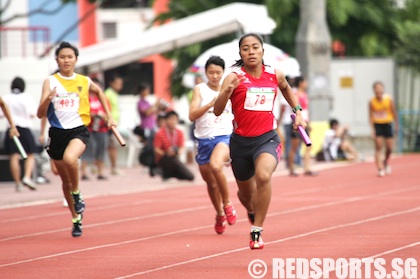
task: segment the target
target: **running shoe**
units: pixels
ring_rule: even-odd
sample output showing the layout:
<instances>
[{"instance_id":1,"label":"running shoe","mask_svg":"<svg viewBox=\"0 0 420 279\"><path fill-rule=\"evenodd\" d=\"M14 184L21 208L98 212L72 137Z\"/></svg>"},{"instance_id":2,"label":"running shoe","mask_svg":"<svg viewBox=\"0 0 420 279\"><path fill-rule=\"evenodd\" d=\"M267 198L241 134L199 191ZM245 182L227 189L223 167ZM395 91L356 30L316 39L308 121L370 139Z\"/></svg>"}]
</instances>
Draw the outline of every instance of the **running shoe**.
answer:
<instances>
[{"instance_id":1,"label":"running shoe","mask_svg":"<svg viewBox=\"0 0 420 279\"><path fill-rule=\"evenodd\" d=\"M389 166L387 161L385 160L383 161L384 167L384 171L386 175L390 175L391 173L391 167Z\"/></svg>"},{"instance_id":2,"label":"running shoe","mask_svg":"<svg viewBox=\"0 0 420 279\"><path fill-rule=\"evenodd\" d=\"M17 192L22 192L22 189L23 187L21 183L17 183L19 184L16 184L16 189L15 187L16 191Z\"/></svg>"},{"instance_id":3,"label":"running shoe","mask_svg":"<svg viewBox=\"0 0 420 279\"><path fill-rule=\"evenodd\" d=\"M68 203L66 199L67 198L63 198L63 207L68 207Z\"/></svg>"},{"instance_id":4,"label":"running shoe","mask_svg":"<svg viewBox=\"0 0 420 279\"><path fill-rule=\"evenodd\" d=\"M250 244L249 242L250 247L252 250L259 249L263 249L264 245L264 243L261 236L261 231L257 230L255 230L250 233Z\"/></svg>"},{"instance_id":5,"label":"running shoe","mask_svg":"<svg viewBox=\"0 0 420 279\"><path fill-rule=\"evenodd\" d=\"M215 230L217 234L221 234L225 231L227 220L226 216L221 216L217 215L216 217Z\"/></svg>"},{"instance_id":6,"label":"running shoe","mask_svg":"<svg viewBox=\"0 0 420 279\"><path fill-rule=\"evenodd\" d=\"M82 175L81 178L81 180L86 181L90 180L90 178L86 175Z\"/></svg>"},{"instance_id":7,"label":"running shoe","mask_svg":"<svg viewBox=\"0 0 420 279\"><path fill-rule=\"evenodd\" d=\"M124 175L124 172L116 168L114 168L111 170L111 174L114 175L120 175L118 176Z\"/></svg>"},{"instance_id":8,"label":"running shoe","mask_svg":"<svg viewBox=\"0 0 420 279\"><path fill-rule=\"evenodd\" d=\"M229 204L229 205L224 206L224 209L223 207L226 216L227 222L230 226L231 225L235 224L237 218L237 214L235 209L234 209L233 205Z\"/></svg>"},{"instance_id":9,"label":"running shoe","mask_svg":"<svg viewBox=\"0 0 420 279\"><path fill-rule=\"evenodd\" d=\"M383 170L379 170L378 172L378 176L381 177L383 177L385 175L385 171Z\"/></svg>"},{"instance_id":10,"label":"running shoe","mask_svg":"<svg viewBox=\"0 0 420 279\"><path fill-rule=\"evenodd\" d=\"M82 234L82 216L81 214L80 220L74 221L73 220L72 236L75 237L80 237Z\"/></svg>"},{"instance_id":11,"label":"running shoe","mask_svg":"<svg viewBox=\"0 0 420 279\"><path fill-rule=\"evenodd\" d=\"M80 192L77 194L72 193L73 200L74 206L74 208L77 214L80 214L84 212L85 208L85 203L82 196Z\"/></svg>"},{"instance_id":12,"label":"running shoe","mask_svg":"<svg viewBox=\"0 0 420 279\"><path fill-rule=\"evenodd\" d=\"M22 180L23 185L24 185L30 189L31 190L37 190L37 186L36 185L32 180L25 177Z\"/></svg>"}]
</instances>

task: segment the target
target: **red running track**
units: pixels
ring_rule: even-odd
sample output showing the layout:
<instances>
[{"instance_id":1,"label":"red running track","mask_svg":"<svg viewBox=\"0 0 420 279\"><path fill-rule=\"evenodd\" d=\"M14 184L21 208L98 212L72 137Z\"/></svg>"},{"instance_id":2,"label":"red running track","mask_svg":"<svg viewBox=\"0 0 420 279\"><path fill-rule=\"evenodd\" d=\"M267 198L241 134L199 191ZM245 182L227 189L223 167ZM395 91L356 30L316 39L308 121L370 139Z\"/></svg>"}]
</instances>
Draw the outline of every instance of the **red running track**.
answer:
<instances>
[{"instance_id":1,"label":"red running track","mask_svg":"<svg viewBox=\"0 0 420 279\"><path fill-rule=\"evenodd\" d=\"M390 262L394 258L414 258L420 262L420 155L406 155L392 158L393 175L380 178L376 176L373 163L352 164L322 171L319 177L299 177L277 176L273 178L273 195L263 234L265 246L263 250L249 250L248 243L250 226L246 218L246 212L236 199L236 183L230 183L231 195L239 215L238 223L227 228L223 235L216 235L213 228L214 214L204 185L193 185L163 190L86 199L87 208L84 218L84 235L79 238L71 238L68 210L61 207L56 203L0 210L0 278L212 278L252 278L247 271L250 262L257 259L265 261L268 266L268 273L263 278L273 278L272 258L327 258L338 259L380 257ZM332 271L329 278L336 278L336 273Z\"/></svg>"}]
</instances>

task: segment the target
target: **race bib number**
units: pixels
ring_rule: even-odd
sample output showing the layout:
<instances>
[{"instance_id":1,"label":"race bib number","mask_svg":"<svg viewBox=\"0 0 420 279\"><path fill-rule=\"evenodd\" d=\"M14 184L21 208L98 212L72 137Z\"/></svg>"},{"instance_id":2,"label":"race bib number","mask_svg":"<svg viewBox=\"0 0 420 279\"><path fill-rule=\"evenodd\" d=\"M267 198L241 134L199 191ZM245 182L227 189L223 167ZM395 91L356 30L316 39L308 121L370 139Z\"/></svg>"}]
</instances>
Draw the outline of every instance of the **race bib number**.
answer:
<instances>
[{"instance_id":1,"label":"race bib number","mask_svg":"<svg viewBox=\"0 0 420 279\"><path fill-rule=\"evenodd\" d=\"M246 94L246 100L245 98L244 108L248 110L257 111L272 111L275 97L275 88L269 87L261 87L263 88L251 87L253 88L249 88Z\"/></svg>"},{"instance_id":2,"label":"race bib number","mask_svg":"<svg viewBox=\"0 0 420 279\"><path fill-rule=\"evenodd\" d=\"M379 120L383 120L387 118L387 112L385 111L377 111L373 112L374 119Z\"/></svg>"},{"instance_id":3,"label":"race bib number","mask_svg":"<svg viewBox=\"0 0 420 279\"><path fill-rule=\"evenodd\" d=\"M231 124L231 120L230 122L228 115L225 112L218 116L216 116L212 113L214 112L209 112L207 116L206 122L205 126L209 128L209 127L214 128L223 128Z\"/></svg>"},{"instance_id":4,"label":"race bib number","mask_svg":"<svg viewBox=\"0 0 420 279\"><path fill-rule=\"evenodd\" d=\"M78 94L76 93L63 93L55 96L54 105L55 110L65 112L77 112L79 109L79 103L80 99Z\"/></svg>"}]
</instances>

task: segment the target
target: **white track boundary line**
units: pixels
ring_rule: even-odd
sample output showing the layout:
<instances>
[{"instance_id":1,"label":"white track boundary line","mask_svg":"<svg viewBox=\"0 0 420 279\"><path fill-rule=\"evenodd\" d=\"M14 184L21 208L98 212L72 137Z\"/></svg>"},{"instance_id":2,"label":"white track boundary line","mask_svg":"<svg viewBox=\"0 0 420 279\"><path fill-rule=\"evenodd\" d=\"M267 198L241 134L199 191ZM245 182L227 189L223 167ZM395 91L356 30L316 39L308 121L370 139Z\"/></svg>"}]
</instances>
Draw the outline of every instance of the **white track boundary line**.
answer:
<instances>
[{"instance_id":1,"label":"white track boundary line","mask_svg":"<svg viewBox=\"0 0 420 279\"><path fill-rule=\"evenodd\" d=\"M390 254L420 245L420 242L415 242L410 244L399 247L386 251L367 257L360 259L362 262L366 262L369 259L373 259L386 255ZM319 278L323 277L324 272L320 273L316 273L316 274L311 277L313 278ZM349 262L349 263L344 265L344 264L340 266L340 268L344 268L349 266L354 262ZM337 268L335 268L333 269L328 270L324 271L329 273L328 274L337 270ZM310 277L304 277L301 279L310 279Z\"/></svg>"},{"instance_id":2,"label":"white track boundary line","mask_svg":"<svg viewBox=\"0 0 420 279\"><path fill-rule=\"evenodd\" d=\"M96 194L86 195L85 198L94 198L112 196L132 194L137 193L152 192L171 189L177 188L181 188L196 187L205 186L205 182L201 181L197 184L193 184L192 186L190 182L177 181L167 185L154 185L143 189L133 190L129 190L118 192L114 192L103 194ZM42 205L60 202L62 201L62 197L60 198L53 198L44 200L23 202L17 203L16 204L0 205L0 210L26 207L31 206ZM335 162L333 163L324 163L319 165L315 167L315 170L321 170L339 168L351 166L354 164L350 162ZM281 170L277 170L273 173L273 177L279 177L288 175L288 170L282 169ZM233 174L227 174L227 181L230 183L236 181ZM366 163L366 161L362 163Z\"/></svg>"},{"instance_id":3,"label":"white track boundary line","mask_svg":"<svg viewBox=\"0 0 420 279\"><path fill-rule=\"evenodd\" d=\"M56 216L64 215L68 216L69 212L66 207L63 206L62 209L65 209L58 212L50 213L35 215L27 216L23 217L15 218L0 220L0 224L4 223L15 222L20 222L30 220L46 218ZM93 208L89 208L89 211L95 211L107 209L113 209L117 208L134 206L141 205L145 205L153 203L155 203L159 200L146 199L148 200L143 200L130 203L126 203L119 205L114 205L100 206Z\"/></svg>"},{"instance_id":4,"label":"white track boundary line","mask_svg":"<svg viewBox=\"0 0 420 279\"><path fill-rule=\"evenodd\" d=\"M411 213L420 210L420 207L416 207L411 209L406 210L383 215L375 217L357 221L324 228L284 238L273 241L267 242L266 241L265 245L275 244L308 236L320 233L323 233L331 230L340 229L352 226L380 220L401 215ZM251 249L249 247L245 247L214 254L190 260L176 263L169 265L164 266L139 272L116 278L117 279L123 279L146 274L188 264L213 258L220 256L238 252ZM389 251L396 250L394 249Z\"/></svg>"},{"instance_id":5,"label":"white track boundary line","mask_svg":"<svg viewBox=\"0 0 420 279\"><path fill-rule=\"evenodd\" d=\"M409 188L404 188L377 194L348 198L340 200L334 201L313 205L296 208L283 211L280 211L267 214L267 217L271 217L304 211L307 210L317 209L325 207L340 205L342 204L366 200L373 197L393 195L399 193L414 191L419 189L419 187L407 187ZM149 215L115 220L111 221L92 224L84 226L85 228L98 227L106 225L114 225L119 223L137 221L155 217L170 216L168 215L179 214L199 210L204 210L212 207L209 205L207 206L203 206L163 212ZM61 229L53 230L23 235L15 236L7 238L0 239L0 242L2 242L36 236L55 233L66 231L69 229L67 228L63 228ZM244 219L237 220L237 222L248 222L248 218L242 218ZM212 227L210 226L204 226L207 227Z\"/></svg>"},{"instance_id":6,"label":"white track boundary line","mask_svg":"<svg viewBox=\"0 0 420 279\"><path fill-rule=\"evenodd\" d=\"M207 206L202 206L198 207L175 210L152 214L144 216L140 216L122 219L115 221L111 221L98 223L85 226L83 227L97 227L105 225L113 225L119 223L125 222L136 221L150 218L166 216L177 214L181 214L190 212L200 210L211 208L208 204ZM16 236L0 239L0 242L2 242L29 237L37 236L65 231L69 230L68 228L53 230L41 232L31 234Z\"/></svg>"},{"instance_id":7,"label":"white track boundary line","mask_svg":"<svg viewBox=\"0 0 420 279\"><path fill-rule=\"evenodd\" d=\"M93 250L127 244L173 235L188 232L194 231L202 229L206 229L214 225L207 225L198 227L175 231L156 235L148 237L107 244L76 250L54 254L46 256L29 259L21 261L14 262L6 264L0 265L0 268L8 266L21 264L60 256ZM320 208L333 205L337 205L360 200L362 199L352 198L340 201L321 204L317 206L310 206L292 210L285 212L280 212L275 215L287 214L293 212L303 211L309 209ZM329 229L322 229L313 231L309 233L300 234L296 236L289 237L281 240L269 242L265 244L270 244L284 241L309 235L316 233L322 232L326 230L338 228L341 226L347 226L352 225L358 222L353 222L344 225L340 225L329 227ZM418 206L417 208L409 210L383 215L375 217L380 219L385 218L391 217L399 214L403 214L420 209ZM241 248L231 251L241 251L247 248ZM216 255L223 255L231 252L227 251ZM32 235L37 235L46 234L45 233L37 233ZM364 219L367 220L374 220L375 218ZM99 226L99 224L95 224L95 226ZM17 238L24 238L22 237L14 237ZM244 219L239 221L244 221ZM362 223L364 221L359 221Z\"/></svg>"}]
</instances>

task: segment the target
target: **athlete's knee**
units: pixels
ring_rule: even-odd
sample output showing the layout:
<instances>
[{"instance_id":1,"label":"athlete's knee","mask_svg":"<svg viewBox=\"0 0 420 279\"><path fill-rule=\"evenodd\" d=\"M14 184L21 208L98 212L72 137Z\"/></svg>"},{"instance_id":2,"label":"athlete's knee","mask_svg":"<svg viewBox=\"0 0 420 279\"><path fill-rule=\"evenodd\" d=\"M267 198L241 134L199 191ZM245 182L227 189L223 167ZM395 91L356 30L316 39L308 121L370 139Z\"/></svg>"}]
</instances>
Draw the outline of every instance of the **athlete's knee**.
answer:
<instances>
[{"instance_id":1,"label":"athlete's knee","mask_svg":"<svg viewBox=\"0 0 420 279\"><path fill-rule=\"evenodd\" d=\"M65 165L70 166L77 165L78 163L78 156L76 156L73 154L69 153L65 153L63 156L63 159L62 159Z\"/></svg>"},{"instance_id":2,"label":"athlete's knee","mask_svg":"<svg viewBox=\"0 0 420 279\"><path fill-rule=\"evenodd\" d=\"M255 178L256 176L257 185L263 185L270 182L271 180L272 173L266 170L261 170L263 171L256 172Z\"/></svg>"},{"instance_id":3,"label":"athlete's knee","mask_svg":"<svg viewBox=\"0 0 420 279\"><path fill-rule=\"evenodd\" d=\"M213 174L217 174L221 172L222 172L223 165L219 162L215 161L210 161L209 166L210 164L210 168Z\"/></svg>"},{"instance_id":4,"label":"athlete's knee","mask_svg":"<svg viewBox=\"0 0 420 279\"><path fill-rule=\"evenodd\" d=\"M217 183L214 181L210 181L212 182L207 182L207 185L208 191L212 191L212 192L217 190L218 189L217 187Z\"/></svg>"}]
</instances>

